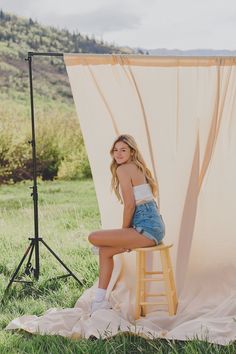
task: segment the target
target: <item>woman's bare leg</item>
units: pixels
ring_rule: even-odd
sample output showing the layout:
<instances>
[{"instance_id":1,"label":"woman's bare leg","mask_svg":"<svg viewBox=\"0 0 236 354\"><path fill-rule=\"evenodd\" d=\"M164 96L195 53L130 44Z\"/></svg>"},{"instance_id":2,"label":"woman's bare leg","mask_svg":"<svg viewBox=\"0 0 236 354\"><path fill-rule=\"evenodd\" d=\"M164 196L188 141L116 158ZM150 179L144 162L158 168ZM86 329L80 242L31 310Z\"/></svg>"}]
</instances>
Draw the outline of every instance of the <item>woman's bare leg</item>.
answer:
<instances>
[{"instance_id":1,"label":"woman's bare leg","mask_svg":"<svg viewBox=\"0 0 236 354\"><path fill-rule=\"evenodd\" d=\"M114 265L113 258L114 254L122 253L130 249L134 249L140 247L145 247L154 246L155 242L140 234L132 228L128 228L124 229L102 230L92 232L89 236L89 241L95 246L99 247L99 283L98 287L106 290L110 280Z\"/></svg>"},{"instance_id":2,"label":"woman's bare leg","mask_svg":"<svg viewBox=\"0 0 236 354\"><path fill-rule=\"evenodd\" d=\"M107 289L111 276L113 270L114 264L113 256L116 254L122 253L126 251L126 249L117 248L109 247L100 247L99 250L99 280L98 287L103 289Z\"/></svg>"},{"instance_id":3,"label":"woman's bare leg","mask_svg":"<svg viewBox=\"0 0 236 354\"><path fill-rule=\"evenodd\" d=\"M152 240L143 235L138 232L133 228L125 228L121 229L101 230L91 232L88 238L90 243L97 247L106 246L117 248L133 249L141 247L149 247L155 245L155 241Z\"/></svg>"}]
</instances>

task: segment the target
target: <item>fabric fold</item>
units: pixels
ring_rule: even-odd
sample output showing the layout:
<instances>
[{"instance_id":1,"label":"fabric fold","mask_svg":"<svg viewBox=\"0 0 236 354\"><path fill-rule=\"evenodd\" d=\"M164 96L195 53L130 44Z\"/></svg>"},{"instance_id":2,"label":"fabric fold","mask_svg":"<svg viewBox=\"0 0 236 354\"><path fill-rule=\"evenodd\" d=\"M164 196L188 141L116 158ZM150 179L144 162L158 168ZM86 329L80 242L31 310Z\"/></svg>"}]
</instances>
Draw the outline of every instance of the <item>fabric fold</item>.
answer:
<instances>
[{"instance_id":1,"label":"fabric fold","mask_svg":"<svg viewBox=\"0 0 236 354\"><path fill-rule=\"evenodd\" d=\"M115 265L107 294L114 309L97 311L90 317L89 309L97 282L81 296L73 309L50 309L41 317L26 315L11 322L6 329L21 328L32 333L58 334L73 338L96 336L114 335L120 330L133 332L138 331L141 335L183 340L201 338L213 343L226 344L236 339L236 255L236 223L234 202L236 198L236 166L235 162L236 138L236 57L163 57L141 56L65 54L64 58L91 168L101 217L102 228L120 228L122 223L122 207L110 190L110 148L117 134L127 133L134 137L149 168L158 181L160 196L158 204L166 226L165 243L174 243L171 254L178 292L179 302L177 314L171 318L166 310L161 311L150 305L147 317L134 321L135 295L135 252L115 256ZM157 256L149 254L148 261L150 270L155 269L159 262Z\"/></svg>"}]
</instances>

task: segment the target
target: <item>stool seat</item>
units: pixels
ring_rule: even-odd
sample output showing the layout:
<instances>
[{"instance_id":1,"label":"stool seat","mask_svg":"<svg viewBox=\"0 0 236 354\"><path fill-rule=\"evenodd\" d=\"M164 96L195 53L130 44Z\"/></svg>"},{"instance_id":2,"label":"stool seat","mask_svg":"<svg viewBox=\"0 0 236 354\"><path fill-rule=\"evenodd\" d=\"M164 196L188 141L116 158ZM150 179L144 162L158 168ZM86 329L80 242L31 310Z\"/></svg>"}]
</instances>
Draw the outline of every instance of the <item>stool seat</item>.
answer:
<instances>
[{"instance_id":1,"label":"stool seat","mask_svg":"<svg viewBox=\"0 0 236 354\"><path fill-rule=\"evenodd\" d=\"M171 261L169 251L173 244L166 244L162 243L156 246L148 247L137 248L133 250L136 252L136 300L135 315L135 319L139 318L141 314L145 316L146 312L146 307L152 305L167 305L169 315L175 315L177 310L178 303L175 284ZM151 251L152 252L160 252L160 257L162 269L161 270L149 271L146 270L146 253ZM151 282L164 282L165 288L165 292L153 293L146 293L146 284ZM167 302L157 301L155 302L147 301L147 298L152 297L163 297L163 296L167 298ZM150 275L157 275L157 277L146 277Z\"/></svg>"},{"instance_id":2,"label":"stool seat","mask_svg":"<svg viewBox=\"0 0 236 354\"><path fill-rule=\"evenodd\" d=\"M174 245L172 244L165 245L164 243L160 243L159 245L155 246L148 247L138 248L134 249L134 251L145 251L145 252L149 251L153 251L158 250L156 251L163 249L170 248Z\"/></svg>"}]
</instances>

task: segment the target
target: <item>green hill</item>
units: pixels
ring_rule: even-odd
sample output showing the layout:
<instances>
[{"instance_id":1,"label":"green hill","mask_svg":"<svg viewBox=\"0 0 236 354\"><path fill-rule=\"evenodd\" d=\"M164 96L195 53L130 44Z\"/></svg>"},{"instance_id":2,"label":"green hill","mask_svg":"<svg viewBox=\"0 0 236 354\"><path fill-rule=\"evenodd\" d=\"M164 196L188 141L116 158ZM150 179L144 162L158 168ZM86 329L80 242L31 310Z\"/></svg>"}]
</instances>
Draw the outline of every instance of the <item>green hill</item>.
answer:
<instances>
[{"instance_id":1,"label":"green hill","mask_svg":"<svg viewBox=\"0 0 236 354\"><path fill-rule=\"evenodd\" d=\"M119 48L80 34L41 25L31 19L22 18L0 11L0 98L1 102L0 109L0 183L10 183L32 178L32 166L31 147L28 143L31 138L31 132L28 64L25 60L29 51L39 52L92 53L131 53L132 50ZM64 179L78 179L91 177L91 172L72 96L64 63L62 57L33 57L33 76L36 128L37 173L44 180L57 178Z\"/></svg>"},{"instance_id":2,"label":"green hill","mask_svg":"<svg viewBox=\"0 0 236 354\"><path fill-rule=\"evenodd\" d=\"M28 51L41 52L88 53L131 53L131 50L119 48L94 39L87 36L83 36L79 33L71 33L67 30L60 30L53 27L42 26L37 22L30 19L21 18L14 15L6 14L1 9L0 14L0 85L2 93L14 90L24 92L28 89L28 67L25 61ZM35 82L35 89L38 94L49 96L56 99L60 97L64 98L71 97L70 91L64 64L62 58L48 57L41 57L36 59L34 72Z\"/></svg>"}]
</instances>

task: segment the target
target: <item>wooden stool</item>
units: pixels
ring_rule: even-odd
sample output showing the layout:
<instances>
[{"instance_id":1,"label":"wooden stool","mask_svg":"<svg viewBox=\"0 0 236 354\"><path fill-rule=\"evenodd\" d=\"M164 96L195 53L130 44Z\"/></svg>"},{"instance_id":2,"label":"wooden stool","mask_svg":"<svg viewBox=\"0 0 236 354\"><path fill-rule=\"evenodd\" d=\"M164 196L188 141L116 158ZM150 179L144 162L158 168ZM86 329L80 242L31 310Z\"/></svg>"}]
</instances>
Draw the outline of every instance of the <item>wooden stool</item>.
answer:
<instances>
[{"instance_id":1,"label":"wooden stool","mask_svg":"<svg viewBox=\"0 0 236 354\"><path fill-rule=\"evenodd\" d=\"M172 244L168 245L161 244L157 246L133 249L136 251L136 298L135 319L138 319L142 313L145 317L146 311L146 306L151 305L163 305L163 304L168 306L169 315L175 315L177 310L178 303L174 279L169 250L173 246ZM150 272L146 271L146 252L150 251L156 251L160 252L160 258L162 267L162 271L152 271ZM145 284L148 282L154 282L157 281L163 281L165 286L165 292L153 294L145 292ZM164 296L167 298L167 302L148 302L145 298L152 297L161 297ZM157 273L158 277L153 277L146 278L145 275L152 275Z\"/></svg>"}]
</instances>

